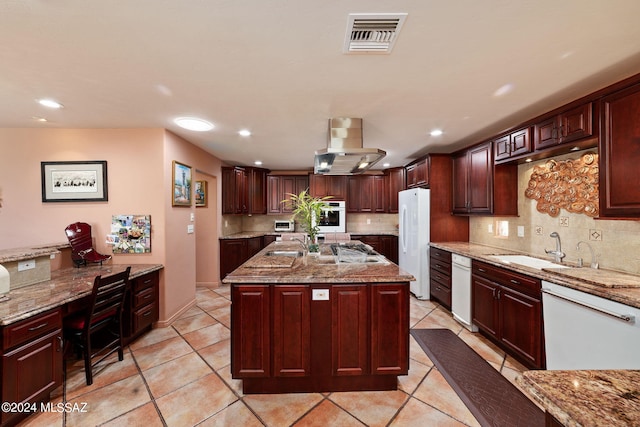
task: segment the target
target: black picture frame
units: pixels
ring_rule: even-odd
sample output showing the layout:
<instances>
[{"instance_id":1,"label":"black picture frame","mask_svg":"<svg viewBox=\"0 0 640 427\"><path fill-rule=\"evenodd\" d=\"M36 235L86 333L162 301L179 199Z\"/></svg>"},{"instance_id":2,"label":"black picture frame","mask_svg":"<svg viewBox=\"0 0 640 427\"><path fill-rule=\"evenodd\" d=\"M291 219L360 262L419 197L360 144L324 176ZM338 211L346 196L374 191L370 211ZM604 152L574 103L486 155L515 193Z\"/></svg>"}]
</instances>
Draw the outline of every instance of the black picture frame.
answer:
<instances>
[{"instance_id":1,"label":"black picture frame","mask_svg":"<svg viewBox=\"0 0 640 427\"><path fill-rule=\"evenodd\" d=\"M42 202L97 202L108 201L107 161L55 161L53 162L41 162L42 196Z\"/></svg>"}]
</instances>

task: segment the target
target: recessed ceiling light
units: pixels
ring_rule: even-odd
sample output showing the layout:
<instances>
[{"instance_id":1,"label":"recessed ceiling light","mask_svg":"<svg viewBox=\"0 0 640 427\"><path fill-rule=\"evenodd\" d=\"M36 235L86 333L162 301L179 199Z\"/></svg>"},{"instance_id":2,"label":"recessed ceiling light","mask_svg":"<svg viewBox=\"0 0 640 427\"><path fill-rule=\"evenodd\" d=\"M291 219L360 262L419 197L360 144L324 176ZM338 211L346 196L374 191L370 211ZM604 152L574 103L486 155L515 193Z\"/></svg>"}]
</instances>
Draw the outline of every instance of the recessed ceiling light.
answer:
<instances>
[{"instance_id":1,"label":"recessed ceiling light","mask_svg":"<svg viewBox=\"0 0 640 427\"><path fill-rule=\"evenodd\" d=\"M257 161L254 162L254 164L258 166L262 165L262 161L257 160Z\"/></svg>"},{"instance_id":2,"label":"recessed ceiling light","mask_svg":"<svg viewBox=\"0 0 640 427\"><path fill-rule=\"evenodd\" d=\"M39 98L38 103L46 107L51 108L58 109L63 108L63 105L56 101L51 99L40 99Z\"/></svg>"},{"instance_id":3,"label":"recessed ceiling light","mask_svg":"<svg viewBox=\"0 0 640 427\"><path fill-rule=\"evenodd\" d=\"M213 124L205 120L193 117L179 117L174 120L174 123L183 128L189 130L202 132L203 131L208 131L214 128Z\"/></svg>"},{"instance_id":4,"label":"recessed ceiling light","mask_svg":"<svg viewBox=\"0 0 640 427\"><path fill-rule=\"evenodd\" d=\"M32 119L39 122L47 122L48 120L46 118L42 117L33 116Z\"/></svg>"},{"instance_id":5,"label":"recessed ceiling light","mask_svg":"<svg viewBox=\"0 0 640 427\"><path fill-rule=\"evenodd\" d=\"M243 129L238 132L238 133L240 136L247 137L251 135L251 133L250 131L246 129Z\"/></svg>"},{"instance_id":6,"label":"recessed ceiling light","mask_svg":"<svg viewBox=\"0 0 640 427\"><path fill-rule=\"evenodd\" d=\"M439 136L443 134L443 131L439 129L435 129L430 132L431 137L432 136Z\"/></svg>"}]
</instances>

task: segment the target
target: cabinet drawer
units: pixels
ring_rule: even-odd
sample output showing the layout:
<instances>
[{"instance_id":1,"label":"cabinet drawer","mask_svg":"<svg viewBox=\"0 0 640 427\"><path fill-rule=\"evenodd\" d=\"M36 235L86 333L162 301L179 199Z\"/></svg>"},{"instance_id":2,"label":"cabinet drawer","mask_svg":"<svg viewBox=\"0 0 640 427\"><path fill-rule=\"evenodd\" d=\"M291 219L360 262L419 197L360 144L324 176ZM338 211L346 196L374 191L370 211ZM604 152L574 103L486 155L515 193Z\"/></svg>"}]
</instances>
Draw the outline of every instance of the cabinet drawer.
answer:
<instances>
[{"instance_id":1,"label":"cabinet drawer","mask_svg":"<svg viewBox=\"0 0 640 427\"><path fill-rule=\"evenodd\" d=\"M451 264L451 252L446 251L438 248L431 247L430 250L430 255L431 259L435 259L445 263Z\"/></svg>"},{"instance_id":2,"label":"cabinet drawer","mask_svg":"<svg viewBox=\"0 0 640 427\"><path fill-rule=\"evenodd\" d=\"M135 294L143 290L157 285L159 281L158 280L158 270L150 273L140 276L131 280L131 290L133 294Z\"/></svg>"},{"instance_id":3,"label":"cabinet drawer","mask_svg":"<svg viewBox=\"0 0 640 427\"><path fill-rule=\"evenodd\" d=\"M3 333L3 347L5 350L33 339L48 332L62 327L61 311L57 309L30 318L5 327Z\"/></svg>"},{"instance_id":4,"label":"cabinet drawer","mask_svg":"<svg viewBox=\"0 0 640 427\"><path fill-rule=\"evenodd\" d=\"M433 268L431 268L430 272L430 276L431 280L439 283L439 284L444 286L450 289L451 287L451 276L446 274L444 274L440 271Z\"/></svg>"},{"instance_id":5,"label":"cabinet drawer","mask_svg":"<svg viewBox=\"0 0 640 427\"><path fill-rule=\"evenodd\" d=\"M158 316L157 308L156 304L149 304L133 312L132 315L133 331L137 332L152 324L153 322L157 320Z\"/></svg>"},{"instance_id":6,"label":"cabinet drawer","mask_svg":"<svg viewBox=\"0 0 640 427\"><path fill-rule=\"evenodd\" d=\"M494 282L517 291L526 292L535 296L539 296L541 288L541 281L535 278L517 273L506 269L474 261L472 264L472 273L486 278Z\"/></svg>"},{"instance_id":7,"label":"cabinet drawer","mask_svg":"<svg viewBox=\"0 0 640 427\"><path fill-rule=\"evenodd\" d=\"M451 274L451 264L449 263L444 262L437 258L431 257L430 260L430 266L432 270L435 270L439 272L443 275L450 276Z\"/></svg>"},{"instance_id":8,"label":"cabinet drawer","mask_svg":"<svg viewBox=\"0 0 640 427\"><path fill-rule=\"evenodd\" d=\"M431 285L430 292L433 297L439 300L442 304L448 308L451 306L451 289L448 287L446 287L441 284L437 282L432 282Z\"/></svg>"},{"instance_id":9,"label":"cabinet drawer","mask_svg":"<svg viewBox=\"0 0 640 427\"><path fill-rule=\"evenodd\" d=\"M135 294L133 298L133 308L135 309L143 306L148 304L155 303L155 288L147 288Z\"/></svg>"}]
</instances>

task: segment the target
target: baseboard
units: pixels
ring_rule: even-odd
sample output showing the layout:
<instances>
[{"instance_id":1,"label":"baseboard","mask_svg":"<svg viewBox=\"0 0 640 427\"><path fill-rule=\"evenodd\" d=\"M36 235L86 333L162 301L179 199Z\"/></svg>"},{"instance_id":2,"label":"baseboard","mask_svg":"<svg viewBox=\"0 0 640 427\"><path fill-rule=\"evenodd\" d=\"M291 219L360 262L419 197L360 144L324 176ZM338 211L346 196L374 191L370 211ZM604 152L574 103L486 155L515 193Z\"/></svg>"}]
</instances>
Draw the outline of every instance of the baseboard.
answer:
<instances>
[{"instance_id":1,"label":"baseboard","mask_svg":"<svg viewBox=\"0 0 640 427\"><path fill-rule=\"evenodd\" d=\"M181 317L180 316L197 304L196 298L190 302L168 319L159 321L154 324L154 327L162 328L170 326L174 321Z\"/></svg>"},{"instance_id":2,"label":"baseboard","mask_svg":"<svg viewBox=\"0 0 640 427\"><path fill-rule=\"evenodd\" d=\"M196 282L196 288L201 287L203 288L216 289L220 288L220 282L216 282L218 281L214 282Z\"/></svg>"}]
</instances>

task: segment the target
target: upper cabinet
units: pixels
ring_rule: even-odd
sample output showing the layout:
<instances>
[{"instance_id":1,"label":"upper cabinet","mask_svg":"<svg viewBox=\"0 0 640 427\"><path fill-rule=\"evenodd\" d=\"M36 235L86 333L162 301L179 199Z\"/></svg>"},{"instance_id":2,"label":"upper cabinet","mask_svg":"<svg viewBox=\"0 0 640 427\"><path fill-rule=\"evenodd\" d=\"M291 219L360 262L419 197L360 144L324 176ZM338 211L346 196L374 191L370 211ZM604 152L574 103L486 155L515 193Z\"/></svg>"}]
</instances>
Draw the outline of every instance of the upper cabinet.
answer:
<instances>
[{"instance_id":1,"label":"upper cabinet","mask_svg":"<svg viewBox=\"0 0 640 427\"><path fill-rule=\"evenodd\" d=\"M601 117L599 147L599 164L600 216L609 217L640 217L640 175L637 168L640 163L640 101L640 83L602 98L600 106L602 113Z\"/></svg>"},{"instance_id":2,"label":"upper cabinet","mask_svg":"<svg viewBox=\"0 0 640 427\"><path fill-rule=\"evenodd\" d=\"M509 164L494 166L492 146L491 141L472 147L453 156L453 214L517 215L517 166Z\"/></svg>"},{"instance_id":3,"label":"upper cabinet","mask_svg":"<svg viewBox=\"0 0 640 427\"><path fill-rule=\"evenodd\" d=\"M267 214L266 177L268 170L260 168L246 167L222 167L222 214Z\"/></svg>"},{"instance_id":4,"label":"upper cabinet","mask_svg":"<svg viewBox=\"0 0 640 427\"><path fill-rule=\"evenodd\" d=\"M429 187L429 164L428 157L419 160L406 166L406 188Z\"/></svg>"},{"instance_id":5,"label":"upper cabinet","mask_svg":"<svg viewBox=\"0 0 640 427\"><path fill-rule=\"evenodd\" d=\"M282 201L288 199L290 194L298 194L309 187L309 179L308 175L267 175L267 214L289 214L293 212L293 206L289 203L282 203Z\"/></svg>"},{"instance_id":6,"label":"upper cabinet","mask_svg":"<svg viewBox=\"0 0 640 427\"><path fill-rule=\"evenodd\" d=\"M508 134L494 140L494 159L496 162L508 159L525 154L530 153L532 149L531 138L531 128L527 127Z\"/></svg>"},{"instance_id":7,"label":"upper cabinet","mask_svg":"<svg viewBox=\"0 0 640 427\"><path fill-rule=\"evenodd\" d=\"M534 149L537 150L545 149L557 145L592 137L594 133L593 130L593 107L591 101L573 108L569 109L535 124L534 129Z\"/></svg>"},{"instance_id":8,"label":"upper cabinet","mask_svg":"<svg viewBox=\"0 0 640 427\"><path fill-rule=\"evenodd\" d=\"M355 175L347 177L347 207L346 205L347 212L354 213L386 213L387 198L386 179L385 175Z\"/></svg>"},{"instance_id":9,"label":"upper cabinet","mask_svg":"<svg viewBox=\"0 0 640 427\"><path fill-rule=\"evenodd\" d=\"M347 196L347 176L341 175L332 175L310 174L309 177L309 192L312 197L321 197L330 196L334 199L339 200L346 200Z\"/></svg>"},{"instance_id":10,"label":"upper cabinet","mask_svg":"<svg viewBox=\"0 0 640 427\"><path fill-rule=\"evenodd\" d=\"M384 171L386 179L387 191L387 203L386 212L391 213L399 213L398 198L398 193L406 188L405 185L405 168L403 167L394 168L388 169Z\"/></svg>"}]
</instances>

